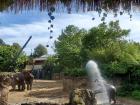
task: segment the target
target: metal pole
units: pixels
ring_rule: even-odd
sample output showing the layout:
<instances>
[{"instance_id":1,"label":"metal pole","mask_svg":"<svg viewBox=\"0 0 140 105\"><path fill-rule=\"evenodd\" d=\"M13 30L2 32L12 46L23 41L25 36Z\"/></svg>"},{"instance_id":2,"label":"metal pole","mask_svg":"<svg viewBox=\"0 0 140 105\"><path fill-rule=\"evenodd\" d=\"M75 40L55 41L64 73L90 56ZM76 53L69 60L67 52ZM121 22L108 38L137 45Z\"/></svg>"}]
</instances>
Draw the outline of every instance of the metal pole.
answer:
<instances>
[{"instance_id":1,"label":"metal pole","mask_svg":"<svg viewBox=\"0 0 140 105\"><path fill-rule=\"evenodd\" d=\"M16 65L16 61L25 47L26 47L30 40L31 40L32 36L31 35L21 49L17 54L12 61L13 65L12 64L11 70L13 70ZM14 71L15 73L15 70Z\"/></svg>"}]
</instances>

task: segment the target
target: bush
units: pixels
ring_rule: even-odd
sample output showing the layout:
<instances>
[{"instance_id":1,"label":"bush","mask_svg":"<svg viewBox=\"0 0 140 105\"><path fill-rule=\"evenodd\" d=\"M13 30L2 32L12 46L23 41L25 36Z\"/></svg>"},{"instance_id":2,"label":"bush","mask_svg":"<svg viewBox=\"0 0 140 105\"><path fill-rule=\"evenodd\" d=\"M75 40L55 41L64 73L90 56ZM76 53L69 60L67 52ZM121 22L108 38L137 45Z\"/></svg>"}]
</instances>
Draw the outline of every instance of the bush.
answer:
<instances>
[{"instance_id":1,"label":"bush","mask_svg":"<svg viewBox=\"0 0 140 105\"><path fill-rule=\"evenodd\" d=\"M140 100L140 90L136 90L132 92L132 96L135 100L136 99Z\"/></svg>"},{"instance_id":2,"label":"bush","mask_svg":"<svg viewBox=\"0 0 140 105\"><path fill-rule=\"evenodd\" d=\"M124 96L122 97L129 96L131 95L131 93L128 89L127 91L125 87L122 87L117 90L117 95L120 96Z\"/></svg>"},{"instance_id":3,"label":"bush","mask_svg":"<svg viewBox=\"0 0 140 105\"><path fill-rule=\"evenodd\" d=\"M122 87L118 89L117 94L118 96L122 96L127 97L129 96L134 99L140 100L140 85L139 84L125 83L121 86Z\"/></svg>"},{"instance_id":4,"label":"bush","mask_svg":"<svg viewBox=\"0 0 140 105\"><path fill-rule=\"evenodd\" d=\"M64 75L67 76L77 77L82 76L86 76L86 70L79 68L76 68L72 69L68 69L64 70Z\"/></svg>"}]
</instances>

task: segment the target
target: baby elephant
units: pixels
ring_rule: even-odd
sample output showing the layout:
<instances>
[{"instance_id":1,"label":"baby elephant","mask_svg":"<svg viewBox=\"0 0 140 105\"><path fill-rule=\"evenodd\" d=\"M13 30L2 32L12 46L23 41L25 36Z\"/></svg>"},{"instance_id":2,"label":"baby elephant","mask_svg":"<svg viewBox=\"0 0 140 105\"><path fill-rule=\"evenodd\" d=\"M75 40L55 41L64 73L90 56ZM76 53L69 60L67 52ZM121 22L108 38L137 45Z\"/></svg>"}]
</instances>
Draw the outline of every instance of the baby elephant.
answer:
<instances>
[{"instance_id":1,"label":"baby elephant","mask_svg":"<svg viewBox=\"0 0 140 105\"><path fill-rule=\"evenodd\" d=\"M116 104L116 90L115 86L109 84L105 84L105 85L108 95L110 103L111 103L111 101L115 102L112 104Z\"/></svg>"},{"instance_id":2,"label":"baby elephant","mask_svg":"<svg viewBox=\"0 0 140 105\"><path fill-rule=\"evenodd\" d=\"M103 82L106 89L109 100L110 104L113 100L113 104L116 104L116 90L115 86L112 85L107 83L104 81ZM95 82L100 82L100 81L96 79Z\"/></svg>"}]
</instances>

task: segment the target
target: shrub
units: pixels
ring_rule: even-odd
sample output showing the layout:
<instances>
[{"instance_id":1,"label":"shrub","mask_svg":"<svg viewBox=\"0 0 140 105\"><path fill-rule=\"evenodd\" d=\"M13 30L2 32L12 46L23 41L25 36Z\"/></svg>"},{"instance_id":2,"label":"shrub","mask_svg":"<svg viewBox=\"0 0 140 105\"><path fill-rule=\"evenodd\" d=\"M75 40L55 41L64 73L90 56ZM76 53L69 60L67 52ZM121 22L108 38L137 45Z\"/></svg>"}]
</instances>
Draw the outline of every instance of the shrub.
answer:
<instances>
[{"instance_id":1,"label":"shrub","mask_svg":"<svg viewBox=\"0 0 140 105\"><path fill-rule=\"evenodd\" d=\"M82 76L86 76L86 70L79 68L75 68L71 69L65 69L64 71L64 75L67 76L77 77Z\"/></svg>"},{"instance_id":2,"label":"shrub","mask_svg":"<svg viewBox=\"0 0 140 105\"><path fill-rule=\"evenodd\" d=\"M117 95L120 96L130 96L131 94L131 92L127 90L126 91L124 87L122 87L117 90Z\"/></svg>"},{"instance_id":3,"label":"shrub","mask_svg":"<svg viewBox=\"0 0 140 105\"><path fill-rule=\"evenodd\" d=\"M140 100L140 90L136 90L132 92L132 96L135 100L136 99Z\"/></svg>"}]
</instances>

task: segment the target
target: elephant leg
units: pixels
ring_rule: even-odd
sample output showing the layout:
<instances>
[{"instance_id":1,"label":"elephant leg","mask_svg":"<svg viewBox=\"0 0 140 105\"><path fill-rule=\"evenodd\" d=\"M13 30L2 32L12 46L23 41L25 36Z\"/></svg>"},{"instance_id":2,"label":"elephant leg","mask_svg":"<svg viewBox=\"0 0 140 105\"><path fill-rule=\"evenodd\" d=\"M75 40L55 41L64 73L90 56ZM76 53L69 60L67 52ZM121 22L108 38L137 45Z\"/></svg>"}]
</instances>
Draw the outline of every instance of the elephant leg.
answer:
<instances>
[{"instance_id":1,"label":"elephant leg","mask_svg":"<svg viewBox=\"0 0 140 105\"><path fill-rule=\"evenodd\" d=\"M32 84L30 84L30 90L32 90Z\"/></svg>"},{"instance_id":2,"label":"elephant leg","mask_svg":"<svg viewBox=\"0 0 140 105\"><path fill-rule=\"evenodd\" d=\"M27 90L29 90L29 83L27 83Z\"/></svg>"},{"instance_id":3,"label":"elephant leg","mask_svg":"<svg viewBox=\"0 0 140 105\"><path fill-rule=\"evenodd\" d=\"M26 88L26 84L24 84L24 91Z\"/></svg>"},{"instance_id":4,"label":"elephant leg","mask_svg":"<svg viewBox=\"0 0 140 105\"><path fill-rule=\"evenodd\" d=\"M18 89L20 92L20 87L21 87L19 83L18 85Z\"/></svg>"},{"instance_id":5,"label":"elephant leg","mask_svg":"<svg viewBox=\"0 0 140 105\"><path fill-rule=\"evenodd\" d=\"M24 92L25 88L25 84L22 84L22 89Z\"/></svg>"},{"instance_id":6,"label":"elephant leg","mask_svg":"<svg viewBox=\"0 0 140 105\"><path fill-rule=\"evenodd\" d=\"M109 101L111 104L111 100L112 101L110 97L109 96Z\"/></svg>"},{"instance_id":7,"label":"elephant leg","mask_svg":"<svg viewBox=\"0 0 140 105\"><path fill-rule=\"evenodd\" d=\"M108 93L108 97L110 104L112 100L112 99L111 95L112 94Z\"/></svg>"},{"instance_id":8,"label":"elephant leg","mask_svg":"<svg viewBox=\"0 0 140 105\"><path fill-rule=\"evenodd\" d=\"M30 90L32 90L32 81L30 84Z\"/></svg>"},{"instance_id":9,"label":"elephant leg","mask_svg":"<svg viewBox=\"0 0 140 105\"><path fill-rule=\"evenodd\" d=\"M12 87L14 91L16 89L16 85L14 85Z\"/></svg>"},{"instance_id":10,"label":"elephant leg","mask_svg":"<svg viewBox=\"0 0 140 105\"><path fill-rule=\"evenodd\" d=\"M112 97L114 98L112 99L115 105L116 103L116 97Z\"/></svg>"},{"instance_id":11,"label":"elephant leg","mask_svg":"<svg viewBox=\"0 0 140 105\"><path fill-rule=\"evenodd\" d=\"M12 90L15 90L15 85L14 84L10 85L12 86Z\"/></svg>"}]
</instances>

